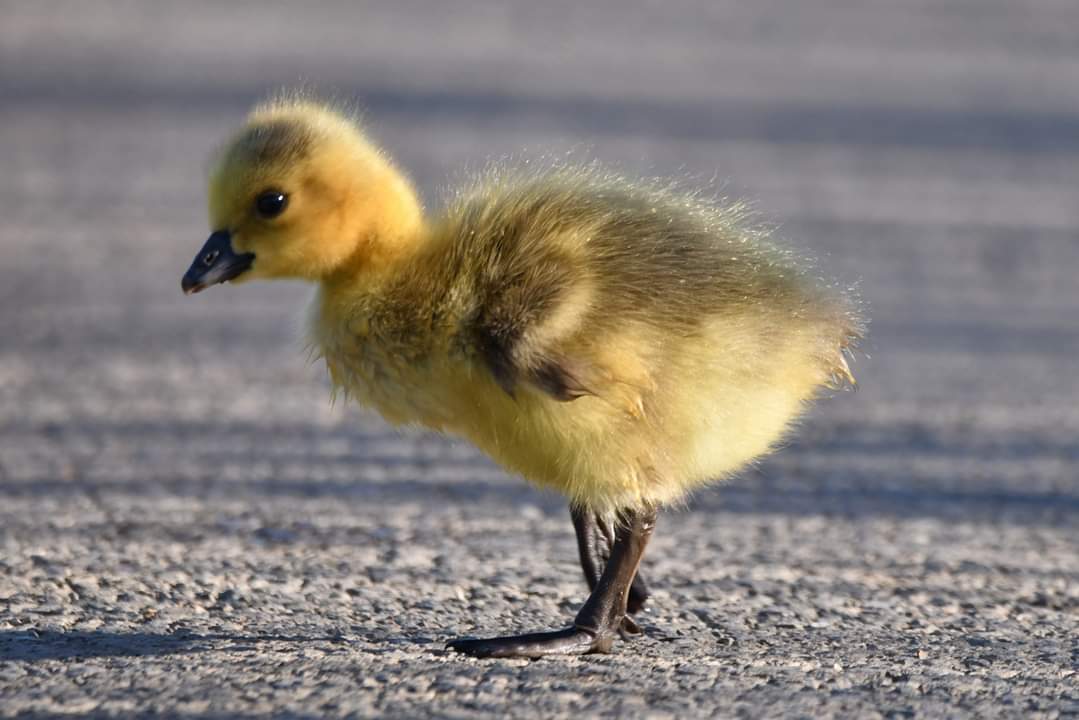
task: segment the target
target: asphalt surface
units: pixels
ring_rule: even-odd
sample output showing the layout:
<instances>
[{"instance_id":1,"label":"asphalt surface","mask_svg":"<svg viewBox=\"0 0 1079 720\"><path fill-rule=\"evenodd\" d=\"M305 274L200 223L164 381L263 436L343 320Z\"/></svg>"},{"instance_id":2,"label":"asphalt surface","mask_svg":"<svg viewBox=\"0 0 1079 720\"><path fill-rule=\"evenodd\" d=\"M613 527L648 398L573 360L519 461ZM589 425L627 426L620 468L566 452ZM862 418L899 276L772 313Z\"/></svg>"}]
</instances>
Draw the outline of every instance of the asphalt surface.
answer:
<instances>
[{"instance_id":1,"label":"asphalt surface","mask_svg":"<svg viewBox=\"0 0 1079 720\"><path fill-rule=\"evenodd\" d=\"M100 716L675 717L1076 717L1079 713L1079 69L1079 4L1006 0L649 3L633 10L621 3L242 3L6 2L0 8L0 716L32 718L72 713ZM296 332L308 290L289 284L224 288L184 299L178 279L206 235L202 186L210 152L254 99L279 86L310 83L361 104L371 130L414 176L431 206L465 169L510 153L595 157L631 173L679 177L752 199L790 242L818 254L830 273L861 284L873 321L867 355L855 365L862 387L822 402L785 449L744 475L662 516L643 568L655 590L640 638L607 656L533 661L475 661L442 650L452 636L560 627L585 597L564 502L507 476L466 445L424 434L399 434L353 408L330 406L323 369L306 364Z\"/></svg>"}]
</instances>

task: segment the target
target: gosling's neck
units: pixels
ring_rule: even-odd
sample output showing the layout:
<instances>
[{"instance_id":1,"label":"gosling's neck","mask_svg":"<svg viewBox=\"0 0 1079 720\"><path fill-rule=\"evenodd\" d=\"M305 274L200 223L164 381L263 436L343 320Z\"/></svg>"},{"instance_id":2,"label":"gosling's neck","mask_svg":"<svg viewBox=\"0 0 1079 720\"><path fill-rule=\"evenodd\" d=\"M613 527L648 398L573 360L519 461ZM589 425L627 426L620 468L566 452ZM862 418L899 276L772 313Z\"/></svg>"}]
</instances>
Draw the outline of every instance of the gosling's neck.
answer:
<instances>
[{"instance_id":1,"label":"gosling's neck","mask_svg":"<svg viewBox=\"0 0 1079 720\"><path fill-rule=\"evenodd\" d=\"M384 178L374 186L379 190L373 195L368 187L355 229L349 232L352 243L351 250L319 279L325 292L362 291L373 292L397 276L420 251L428 235L428 226L422 206L410 181L394 168L388 167Z\"/></svg>"}]
</instances>

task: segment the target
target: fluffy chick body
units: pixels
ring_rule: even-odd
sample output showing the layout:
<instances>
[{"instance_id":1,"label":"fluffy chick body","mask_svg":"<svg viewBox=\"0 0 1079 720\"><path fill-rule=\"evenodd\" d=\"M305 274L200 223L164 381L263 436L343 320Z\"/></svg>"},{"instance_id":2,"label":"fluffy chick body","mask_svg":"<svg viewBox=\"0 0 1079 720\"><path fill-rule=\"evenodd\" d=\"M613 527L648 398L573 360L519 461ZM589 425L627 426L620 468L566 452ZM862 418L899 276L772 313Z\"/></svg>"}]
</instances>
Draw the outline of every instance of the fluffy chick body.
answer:
<instances>
[{"instance_id":1,"label":"fluffy chick body","mask_svg":"<svg viewBox=\"0 0 1079 720\"><path fill-rule=\"evenodd\" d=\"M382 283L324 283L312 312L311 339L326 361L335 384L394 423L412 423L466 437L501 464L537 484L566 493L575 504L600 512L675 502L700 484L730 475L770 449L817 391L849 374L842 352L858 332L847 305L801 269L795 259L748 226L741 208L709 205L662 189L629 182L594 169L551 169L534 176L508 170L490 172L423 230L414 254Z\"/></svg>"},{"instance_id":2,"label":"fluffy chick body","mask_svg":"<svg viewBox=\"0 0 1079 720\"><path fill-rule=\"evenodd\" d=\"M850 298L813 276L810 267L750 223L742 206L706 202L671 189L627 180L595 168L497 169L489 171L437 216L425 219L408 180L346 119L323 107L287 101L258 109L224 155L211 186L211 215L215 226L231 219L236 244L257 257L251 276L300 276L319 282L309 321L310 344L326 361L334 386L395 424L413 424L466 437L502 465L539 485L565 493L575 505L600 513L670 504L705 482L727 477L774 447L808 402L824 388L851 377L843 354L861 335L861 324ZM267 184L291 186L301 207L274 224L235 219L250 202L250 192Z\"/></svg>"}]
</instances>

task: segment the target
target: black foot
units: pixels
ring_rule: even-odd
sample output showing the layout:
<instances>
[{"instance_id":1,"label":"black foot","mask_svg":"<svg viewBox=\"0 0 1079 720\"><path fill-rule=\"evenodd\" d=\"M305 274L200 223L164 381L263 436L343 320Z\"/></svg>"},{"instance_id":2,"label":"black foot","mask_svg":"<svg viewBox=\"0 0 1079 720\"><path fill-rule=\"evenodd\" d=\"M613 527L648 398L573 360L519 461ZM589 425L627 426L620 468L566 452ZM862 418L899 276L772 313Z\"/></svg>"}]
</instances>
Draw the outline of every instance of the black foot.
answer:
<instances>
[{"instance_id":1,"label":"black foot","mask_svg":"<svg viewBox=\"0 0 1079 720\"><path fill-rule=\"evenodd\" d=\"M648 588L638 574L641 558L654 528L656 513L654 507L620 512L618 525L609 525L600 521L594 514L580 509L572 510L582 568L592 593L576 616L572 627L557 631L496 638L455 640L447 644L448 648L477 658L537 658L549 655L578 655L609 652L617 636L627 638L641 634L640 628L628 614L641 608L648 596Z\"/></svg>"},{"instance_id":2,"label":"black foot","mask_svg":"<svg viewBox=\"0 0 1079 720\"><path fill-rule=\"evenodd\" d=\"M449 642L447 648L478 658L537 658L549 655L578 655L609 652L613 638L602 638L575 627L571 627L563 630L522 635L482 639L460 639Z\"/></svg>"}]
</instances>

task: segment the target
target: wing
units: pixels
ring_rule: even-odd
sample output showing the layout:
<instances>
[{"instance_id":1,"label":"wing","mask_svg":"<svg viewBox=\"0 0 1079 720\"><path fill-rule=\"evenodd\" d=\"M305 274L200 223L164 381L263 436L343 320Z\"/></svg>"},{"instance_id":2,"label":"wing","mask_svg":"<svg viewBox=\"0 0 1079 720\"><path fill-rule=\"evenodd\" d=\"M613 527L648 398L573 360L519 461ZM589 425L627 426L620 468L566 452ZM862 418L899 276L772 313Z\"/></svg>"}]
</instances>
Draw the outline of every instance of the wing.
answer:
<instances>
[{"instance_id":1,"label":"wing","mask_svg":"<svg viewBox=\"0 0 1079 720\"><path fill-rule=\"evenodd\" d=\"M718 259L735 264L750 245L723 229L734 226L738 214L707 216L692 200L587 168L560 170L538 176L492 175L448 210L441 229L447 250L440 271L452 278L453 298L468 298L460 316L459 340L510 396L524 383L561 401L609 392L610 383L633 383L639 378L610 365L602 339L619 326L658 327L669 333L688 333L718 305L722 306L727 291ZM738 283L729 294L739 297L748 295Z\"/></svg>"},{"instance_id":2,"label":"wing","mask_svg":"<svg viewBox=\"0 0 1079 720\"><path fill-rule=\"evenodd\" d=\"M583 396L595 394L585 381L589 374L586 362L567 353L564 340L578 329L588 306L587 280L570 263L554 254L539 258L510 258L500 266L490 266L476 293L477 306L463 324L462 331L476 358L490 373L500 387L513 398L521 384L526 384L560 401L568 402Z\"/></svg>"}]
</instances>

